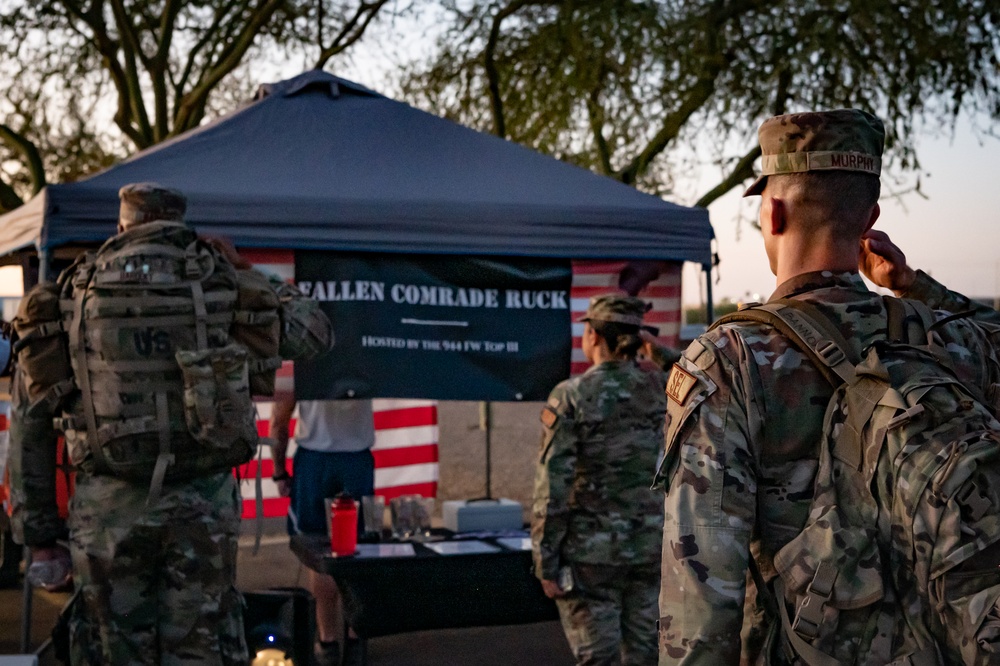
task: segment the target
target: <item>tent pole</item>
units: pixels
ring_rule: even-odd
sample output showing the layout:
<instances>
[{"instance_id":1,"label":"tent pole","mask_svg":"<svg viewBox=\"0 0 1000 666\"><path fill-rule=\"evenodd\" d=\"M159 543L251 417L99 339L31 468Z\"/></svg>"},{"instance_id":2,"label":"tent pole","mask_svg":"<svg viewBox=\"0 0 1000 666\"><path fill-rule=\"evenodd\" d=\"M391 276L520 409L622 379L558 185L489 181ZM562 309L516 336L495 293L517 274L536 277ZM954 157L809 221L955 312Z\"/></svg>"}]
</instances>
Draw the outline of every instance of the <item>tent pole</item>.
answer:
<instances>
[{"instance_id":1,"label":"tent pole","mask_svg":"<svg viewBox=\"0 0 1000 666\"><path fill-rule=\"evenodd\" d=\"M49 251L46 249L39 249L38 254L38 260L39 264L38 271L38 282L41 283L50 281L51 265L51 259Z\"/></svg>"},{"instance_id":2,"label":"tent pole","mask_svg":"<svg viewBox=\"0 0 1000 666\"><path fill-rule=\"evenodd\" d=\"M491 410L491 403L488 401L480 401L480 429L484 430L485 438L485 456L486 460L485 475L485 499L492 499L491 486L491 431L492 427Z\"/></svg>"},{"instance_id":3,"label":"tent pole","mask_svg":"<svg viewBox=\"0 0 1000 666\"><path fill-rule=\"evenodd\" d=\"M23 596L22 601L22 621L20 641L20 649L23 654L28 654L31 650L31 643L33 603L33 595L34 589L28 578L27 573L30 567L32 561L31 552L31 548L26 546L23 550L24 569L25 573L22 592Z\"/></svg>"},{"instance_id":4,"label":"tent pole","mask_svg":"<svg viewBox=\"0 0 1000 666\"><path fill-rule=\"evenodd\" d=\"M706 294L706 326L710 326L714 321L713 295L711 277L711 264L703 264L704 274L705 272Z\"/></svg>"}]
</instances>

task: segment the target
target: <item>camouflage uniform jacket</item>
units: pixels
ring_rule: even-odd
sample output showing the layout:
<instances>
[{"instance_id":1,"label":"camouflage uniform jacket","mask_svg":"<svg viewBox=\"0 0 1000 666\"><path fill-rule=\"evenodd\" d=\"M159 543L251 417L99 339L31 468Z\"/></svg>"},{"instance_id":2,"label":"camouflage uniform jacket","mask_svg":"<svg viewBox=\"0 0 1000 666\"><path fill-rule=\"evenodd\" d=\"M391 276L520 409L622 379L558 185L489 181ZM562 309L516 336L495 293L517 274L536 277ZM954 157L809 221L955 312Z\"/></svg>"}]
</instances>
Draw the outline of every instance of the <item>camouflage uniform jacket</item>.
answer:
<instances>
[{"instance_id":1,"label":"camouflage uniform jacket","mask_svg":"<svg viewBox=\"0 0 1000 666\"><path fill-rule=\"evenodd\" d=\"M66 537L66 525L59 513L56 497L58 436L53 427L53 414L28 411L29 402L20 370L16 367L12 385L9 462L12 512L11 521L15 541L28 546L46 545Z\"/></svg>"},{"instance_id":2,"label":"camouflage uniform jacket","mask_svg":"<svg viewBox=\"0 0 1000 666\"><path fill-rule=\"evenodd\" d=\"M657 493L650 491L648 479L661 447L665 404L663 372L646 370L629 361L610 361L594 366L583 374L556 385L542 413L544 431L536 474L531 534L537 576L542 579L557 580L559 567L570 562L625 565L656 562L659 558L662 529L662 506Z\"/></svg>"},{"instance_id":3,"label":"camouflage uniform jacket","mask_svg":"<svg viewBox=\"0 0 1000 666\"><path fill-rule=\"evenodd\" d=\"M660 664L731 664L756 662L767 627L779 622L756 603L753 581L748 584L748 559L752 551L765 581L773 579L773 555L799 533L807 518L817 466L824 414L833 390L825 378L782 334L766 324L729 324L706 333L689 346L669 384L665 458L656 478L666 486L660 613ZM1000 341L1000 315L944 288L921 272L907 296L940 310L960 312L976 309L975 317L955 320L939 330L962 381L981 388L995 405L1000 371L997 346ZM779 286L771 299L793 298L811 302L840 323L843 335L860 349L885 336L885 313L882 298L868 290L859 274L819 272L797 276Z\"/></svg>"}]
</instances>

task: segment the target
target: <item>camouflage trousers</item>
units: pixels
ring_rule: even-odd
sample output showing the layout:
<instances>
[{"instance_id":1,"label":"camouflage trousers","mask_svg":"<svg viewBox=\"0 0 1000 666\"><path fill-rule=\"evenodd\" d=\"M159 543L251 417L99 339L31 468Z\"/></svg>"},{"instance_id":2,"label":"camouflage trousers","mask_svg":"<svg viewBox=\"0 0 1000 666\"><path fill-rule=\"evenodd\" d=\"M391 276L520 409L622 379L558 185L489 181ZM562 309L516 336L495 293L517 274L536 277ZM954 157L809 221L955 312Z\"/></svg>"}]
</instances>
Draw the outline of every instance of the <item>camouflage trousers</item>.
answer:
<instances>
[{"instance_id":1,"label":"camouflage trousers","mask_svg":"<svg viewBox=\"0 0 1000 666\"><path fill-rule=\"evenodd\" d=\"M658 598L661 566L657 563L627 566L573 563L574 585L572 591L556 601L565 635L578 665L603 665L620 663L624 666L657 664L657 638Z\"/></svg>"},{"instance_id":2,"label":"camouflage trousers","mask_svg":"<svg viewBox=\"0 0 1000 666\"><path fill-rule=\"evenodd\" d=\"M148 486L110 477L79 474L68 517L75 584L79 597L70 621L71 659L73 664L191 664L224 665L249 663L242 621L242 596L234 589L240 515L238 485L232 474L228 472L165 485L160 498L147 508Z\"/></svg>"}]
</instances>

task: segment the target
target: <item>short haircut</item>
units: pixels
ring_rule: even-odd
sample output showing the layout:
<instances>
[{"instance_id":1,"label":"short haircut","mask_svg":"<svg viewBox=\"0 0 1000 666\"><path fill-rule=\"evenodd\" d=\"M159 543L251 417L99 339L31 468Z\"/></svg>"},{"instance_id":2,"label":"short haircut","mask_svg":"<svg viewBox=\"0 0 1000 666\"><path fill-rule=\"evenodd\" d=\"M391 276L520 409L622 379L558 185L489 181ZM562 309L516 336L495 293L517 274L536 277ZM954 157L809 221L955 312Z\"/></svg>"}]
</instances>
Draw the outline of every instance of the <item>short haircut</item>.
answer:
<instances>
[{"instance_id":1,"label":"short haircut","mask_svg":"<svg viewBox=\"0 0 1000 666\"><path fill-rule=\"evenodd\" d=\"M880 178L872 174L847 171L813 171L769 176L768 185L775 196L792 200L807 211L808 221L814 222L824 219L836 222L834 229L836 236L844 240L853 240L863 233L868 222L870 210L877 204L880 194Z\"/></svg>"}]
</instances>

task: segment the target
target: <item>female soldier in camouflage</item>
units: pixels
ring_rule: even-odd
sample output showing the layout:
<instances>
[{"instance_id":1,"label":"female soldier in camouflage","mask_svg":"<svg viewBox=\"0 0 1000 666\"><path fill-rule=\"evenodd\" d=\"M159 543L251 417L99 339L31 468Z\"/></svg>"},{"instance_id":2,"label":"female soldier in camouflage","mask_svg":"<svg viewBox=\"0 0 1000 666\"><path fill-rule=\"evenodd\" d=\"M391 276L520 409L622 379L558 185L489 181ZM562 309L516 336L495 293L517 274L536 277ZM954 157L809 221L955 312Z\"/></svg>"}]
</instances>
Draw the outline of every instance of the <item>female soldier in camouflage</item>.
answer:
<instances>
[{"instance_id":1,"label":"female soldier in camouflage","mask_svg":"<svg viewBox=\"0 0 1000 666\"><path fill-rule=\"evenodd\" d=\"M532 541L536 572L547 595L556 600L566 635L578 664L601 664L621 662L626 665L656 663L657 600L663 507L649 487L648 476L662 444L665 403L663 373L640 367L635 356L644 343L640 335L646 303L639 299L615 294L592 298L584 323L582 350L593 366L584 374L562 382L553 390L541 415L544 431L536 476L532 522Z\"/></svg>"}]
</instances>

